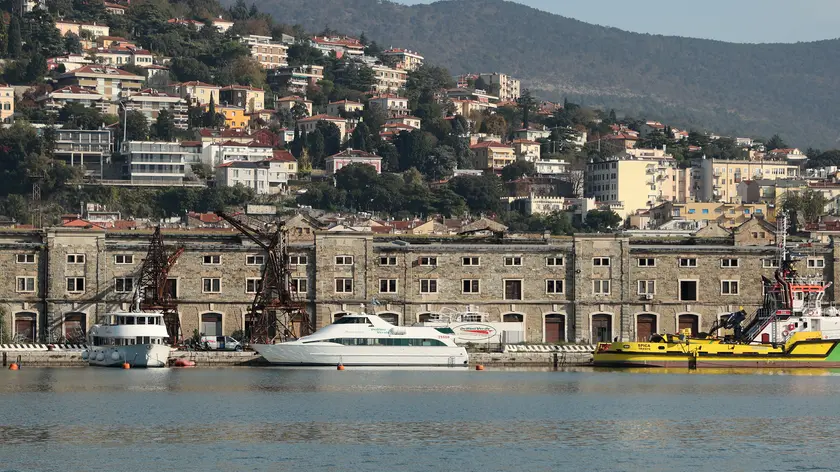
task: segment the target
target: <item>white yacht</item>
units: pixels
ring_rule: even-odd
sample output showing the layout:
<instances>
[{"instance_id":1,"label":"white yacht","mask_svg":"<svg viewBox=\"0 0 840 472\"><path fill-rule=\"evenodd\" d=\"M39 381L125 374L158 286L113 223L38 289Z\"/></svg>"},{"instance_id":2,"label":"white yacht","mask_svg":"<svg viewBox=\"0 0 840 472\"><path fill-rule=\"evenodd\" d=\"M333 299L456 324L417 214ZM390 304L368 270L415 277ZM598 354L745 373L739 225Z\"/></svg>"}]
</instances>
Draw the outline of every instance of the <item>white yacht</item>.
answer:
<instances>
[{"instance_id":1,"label":"white yacht","mask_svg":"<svg viewBox=\"0 0 840 472\"><path fill-rule=\"evenodd\" d=\"M162 313L127 312L106 314L104 323L93 325L88 334L89 349L82 353L82 358L88 361L91 366L117 367L127 363L132 367L165 367L168 361L171 348L164 343L168 336Z\"/></svg>"},{"instance_id":2,"label":"white yacht","mask_svg":"<svg viewBox=\"0 0 840 472\"><path fill-rule=\"evenodd\" d=\"M466 349L455 344L453 331L448 328L418 327L406 327L392 325L378 316L363 313L347 315L313 334L291 341L275 344L253 344L253 348L271 364L293 366L337 366L404 367L442 367L467 368L469 360Z\"/></svg>"}]
</instances>

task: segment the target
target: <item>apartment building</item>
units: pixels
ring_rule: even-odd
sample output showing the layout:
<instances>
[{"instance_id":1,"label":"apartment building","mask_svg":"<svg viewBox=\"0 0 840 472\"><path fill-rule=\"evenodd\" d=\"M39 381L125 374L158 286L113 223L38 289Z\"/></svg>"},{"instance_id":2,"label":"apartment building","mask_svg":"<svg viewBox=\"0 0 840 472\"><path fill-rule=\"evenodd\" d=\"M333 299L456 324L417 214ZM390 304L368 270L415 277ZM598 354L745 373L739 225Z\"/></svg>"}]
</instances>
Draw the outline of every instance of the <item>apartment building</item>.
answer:
<instances>
[{"instance_id":1,"label":"apartment building","mask_svg":"<svg viewBox=\"0 0 840 472\"><path fill-rule=\"evenodd\" d=\"M287 188L289 180L296 178L297 170L297 164L295 158L286 150L276 150L273 156L261 161L254 162L242 161L232 161L216 166L216 185L223 186L232 186L241 185L252 189L258 194L276 194L284 192Z\"/></svg>"},{"instance_id":2,"label":"apartment building","mask_svg":"<svg viewBox=\"0 0 840 472\"><path fill-rule=\"evenodd\" d=\"M402 326L415 323L444 308L463 308L467 303L488 314L491 321L521 322L527 342L595 342L615 339L646 340L653 333L673 333L689 327L695 333L707 330L719 316L742 309L753 312L762 302L761 276L772 277L776 262L774 245L749 246L736 244L737 239L729 236L691 245L688 239L637 240L623 235L578 235L561 238L506 238L502 243L491 237L416 237L402 234L398 245L393 237L361 232L326 232L297 217L291 241L289 263L293 292L304 301L316 327L323 327L344 314L368 309ZM0 307L13 336L29 340L55 341L79 329L85 331L105 312L129 309L150 233L70 228L52 228L41 231L0 231ZM245 237L233 232L179 232L163 233L167 244L186 248L169 275L184 334L203 329L204 322L219 323L218 330L226 334L247 327L245 317L266 255ZM813 245L802 254L799 269L801 275L818 274L828 281L838 280L840 247ZM827 291L826 302L837 300L839 287L835 284ZM369 304L374 297L380 302L376 307Z\"/></svg>"},{"instance_id":3,"label":"apartment building","mask_svg":"<svg viewBox=\"0 0 840 472\"><path fill-rule=\"evenodd\" d=\"M392 118L404 116L408 116L411 111L408 106L408 99L404 97L400 97L392 94L385 94L371 97L368 102L368 106L376 106L387 113L388 117Z\"/></svg>"},{"instance_id":4,"label":"apartment building","mask_svg":"<svg viewBox=\"0 0 840 472\"><path fill-rule=\"evenodd\" d=\"M56 128L55 145L53 158L59 160L72 167L77 167L81 169L86 177L94 179L101 179L103 166L110 162L112 151L112 130L108 128L93 130L88 130Z\"/></svg>"},{"instance_id":5,"label":"apartment building","mask_svg":"<svg viewBox=\"0 0 840 472\"><path fill-rule=\"evenodd\" d=\"M265 103L265 90L254 87L238 85L229 85L221 88L219 93L220 103L224 105L244 108L246 112L251 113L264 109Z\"/></svg>"},{"instance_id":6,"label":"apartment building","mask_svg":"<svg viewBox=\"0 0 840 472\"><path fill-rule=\"evenodd\" d=\"M189 81L170 85L170 91L180 97L188 100L190 104L198 106L206 106L212 101L216 104L220 104L220 93L221 87L216 85L209 84L198 81Z\"/></svg>"},{"instance_id":7,"label":"apartment building","mask_svg":"<svg viewBox=\"0 0 840 472\"><path fill-rule=\"evenodd\" d=\"M520 98L520 80L503 73L493 72L495 73L482 73L478 75L483 81L492 86L497 84L499 88L499 101L514 101Z\"/></svg>"},{"instance_id":8,"label":"apartment building","mask_svg":"<svg viewBox=\"0 0 840 472\"><path fill-rule=\"evenodd\" d=\"M201 155L202 147L200 142L127 141L123 146L122 154L126 157L128 179L135 183L179 184L192 175L192 164L201 162Z\"/></svg>"},{"instance_id":9,"label":"apartment building","mask_svg":"<svg viewBox=\"0 0 840 472\"><path fill-rule=\"evenodd\" d=\"M375 81L373 91L377 93L395 93L405 88L407 77L407 70L391 68L383 65L372 65L372 69L374 73Z\"/></svg>"},{"instance_id":10,"label":"apartment building","mask_svg":"<svg viewBox=\"0 0 840 472\"><path fill-rule=\"evenodd\" d=\"M292 93L305 93L307 87L316 85L319 81L323 80L324 67L317 65L303 65L299 66L288 66L275 68L272 73L269 73L269 78L272 83L283 86Z\"/></svg>"},{"instance_id":11,"label":"apartment building","mask_svg":"<svg viewBox=\"0 0 840 472\"><path fill-rule=\"evenodd\" d=\"M347 149L335 154L327 157L325 160L326 175L334 175L337 171L346 166L352 164L365 164L373 167L377 173L381 173L381 164L382 158L376 154L358 150L351 149Z\"/></svg>"},{"instance_id":12,"label":"apartment building","mask_svg":"<svg viewBox=\"0 0 840 472\"><path fill-rule=\"evenodd\" d=\"M781 161L759 161L737 160L702 159L692 162L693 168L692 186L696 189L696 200L708 201L733 202L738 196L738 184L745 180L766 179L773 180L798 178L800 174L799 166Z\"/></svg>"},{"instance_id":13,"label":"apartment building","mask_svg":"<svg viewBox=\"0 0 840 472\"><path fill-rule=\"evenodd\" d=\"M333 51L337 58L341 59L345 54L351 57L360 57L364 55L365 46L356 38L332 35L334 36L316 36L312 38L310 44L317 49L321 51L324 55L328 55Z\"/></svg>"},{"instance_id":14,"label":"apartment building","mask_svg":"<svg viewBox=\"0 0 840 472\"><path fill-rule=\"evenodd\" d=\"M335 124L339 129L342 143L347 135L347 123L345 119L324 114L317 115L305 118L298 121L298 125L301 129L303 131L307 133L313 132L317 126L318 122L323 121Z\"/></svg>"},{"instance_id":15,"label":"apartment building","mask_svg":"<svg viewBox=\"0 0 840 472\"><path fill-rule=\"evenodd\" d=\"M60 88L35 98L35 102L44 108L47 112L56 114L67 104L77 103L87 108L95 108L103 113L109 113L113 111L114 106L110 101L106 101L104 96L100 93L94 90L78 86L73 85Z\"/></svg>"},{"instance_id":16,"label":"apartment building","mask_svg":"<svg viewBox=\"0 0 840 472\"><path fill-rule=\"evenodd\" d=\"M172 117L176 128L183 129L187 129L188 125L188 108L186 99L182 98L177 95L170 94L149 88L136 92L127 94L123 99L123 103L127 111L136 111L142 113L147 119L149 123L154 123L157 119L161 111L165 110L169 112Z\"/></svg>"},{"instance_id":17,"label":"apartment building","mask_svg":"<svg viewBox=\"0 0 840 472\"><path fill-rule=\"evenodd\" d=\"M5 123L12 123L15 109L15 101L14 88L10 86L0 84L0 122Z\"/></svg>"},{"instance_id":18,"label":"apartment building","mask_svg":"<svg viewBox=\"0 0 840 472\"><path fill-rule=\"evenodd\" d=\"M673 220L697 222L700 227L712 224L716 224L724 228L730 229L741 225L751 218L756 217L766 218L770 222L775 221L775 208L764 203L748 203L698 202L665 202L649 210L651 223L657 226Z\"/></svg>"},{"instance_id":19,"label":"apartment building","mask_svg":"<svg viewBox=\"0 0 840 472\"><path fill-rule=\"evenodd\" d=\"M610 203L615 211L623 218L633 214L636 210L650 208L663 202L680 200L680 194L685 192L685 170L676 168L673 157L662 150L654 149L629 149L624 152L599 162L592 162L587 165L585 193L587 197L593 197L600 202Z\"/></svg>"},{"instance_id":20,"label":"apartment building","mask_svg":"<svg viewBox=\"0 0 840 472\"><path fill-rule=\"evenodd\" d=\"M399 48L392 48L382 52L382 56L390 59L397 68L408 71L414 71L423 65L424 57L415 51Z\"/></svg>"},{"instance_id":21,"label":"apartment building","mask_svg":"<svg viewBox=\"0 0 840 472\"><path fill-rule=\"evenodd\" d=\"M484 141L470 146L471 150L475 153L476 158L477 168L484 169L491 169L498 171L517 160L517 156L513 147L493 141Z\"/></svg>"},{"instance_id":22,"label":"apartment building","mask_svg":"<svg viewBox=\"0 0 840 472\"><path fill-rule=\"evenodd\" d=\"M202 162L211 166L217 166L224 163L233 161L252 162L257 162L272 158L273 154L272 145L262 144L255 141L243 142L240 140L229 140L222 142L214 143L204 146L202 153Z\"/></svg>"},{"instance_id":23,"label":"apartment building","mask_svg":"<svg viewBox=\"0 0 840 472\"><path fill-rule=\"evenodd\" d=\"M124 92L132 92L141 90L144 77L119 69L107 66L90 65L59 75L57 79L57 87L59 88L73 85L94 90L103 96L105 100L118 100Z\"/></svg>"},{"instance_id":24,"label":"apartment building","mask_svg":"<svg viewBox=\"0 0 840 472\"><path fill-rule=\"evenodd\" d=\"M271 36L249 35L239 39L249 48L251 57L258 61L264 69L274 69L288 65L287 60L287 54L288 46L282 43L274 42Z\"/></svg>"},{"instance_id":25,"label":"apartment building","mask_svg":"<svg viewBox=\"0 0 840 472\"><path fill-rule=\"evenodd\" d=\"M299 104L305 107L307 116L311 116L312 114L313 104L311 100L308 100L302 97L292 95L294 96L287 96L276 100L276 107L278 111L283 110L287 110L291 111L295 106Z\"/></svg>"},{"instance_id":26,"label":"apartment building","mask_svg":"<svg viewBox=\"0 0 840 472\"><path fill-rule=\"evenodd\" d=\"M364 106L362 103L349 100L342 100L334 102L329 102L327 106L327 114L333 116L342 116L342 114L349 114L358 112L360 113L364 110Z\"/></svg>"}]
</instances>

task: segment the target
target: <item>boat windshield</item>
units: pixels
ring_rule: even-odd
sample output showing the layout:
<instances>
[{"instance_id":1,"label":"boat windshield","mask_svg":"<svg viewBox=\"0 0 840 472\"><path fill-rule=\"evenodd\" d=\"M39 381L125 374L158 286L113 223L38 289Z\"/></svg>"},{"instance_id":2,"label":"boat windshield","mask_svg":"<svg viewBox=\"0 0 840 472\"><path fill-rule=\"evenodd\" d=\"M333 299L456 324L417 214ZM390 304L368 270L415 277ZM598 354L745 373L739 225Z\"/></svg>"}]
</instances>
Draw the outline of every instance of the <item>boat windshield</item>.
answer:
<instances>
[{"instance_id":1,"label":"boat windshield","mask_svg":"<svg viewBox=\"0 0 840 472\"><path fill-rule=\"evenodd\" d=\"M434 328L439 332L445 334L455 334L453 330L452 329L447 327L442 327L444 328Z\"/></svg>"},{"instance_id":2,"label":"boat windshield","mask_svg":"<svg viewBox=\"0 0 840 472\"><path fill-rule=\"evenodd\" d=\"M371 324L367 317L343 317L334 322L334 324Z\"/></svg>"}]
</instances>

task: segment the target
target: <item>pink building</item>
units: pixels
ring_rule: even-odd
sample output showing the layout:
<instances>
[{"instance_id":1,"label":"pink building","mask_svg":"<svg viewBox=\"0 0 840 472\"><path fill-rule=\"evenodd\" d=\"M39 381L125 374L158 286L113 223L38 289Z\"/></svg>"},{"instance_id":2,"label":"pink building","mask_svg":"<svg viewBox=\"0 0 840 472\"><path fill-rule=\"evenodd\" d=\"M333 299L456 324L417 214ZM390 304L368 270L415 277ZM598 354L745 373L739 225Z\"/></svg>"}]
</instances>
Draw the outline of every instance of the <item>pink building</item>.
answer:
<instances>
[{"instance_id":1,"label":"pink building","mask_svg":"<svg viewBox=\"0 0 840 472\"><path fill-rule=\"evenodd\" d=\"M326 175L332 175L345 166L356 163L366 164L374 167L377 173L381 173L381 164L382 158L378 155L358 150L351 149L347 149L336 154L326 158Z\"/></svg>"}]
</instances>

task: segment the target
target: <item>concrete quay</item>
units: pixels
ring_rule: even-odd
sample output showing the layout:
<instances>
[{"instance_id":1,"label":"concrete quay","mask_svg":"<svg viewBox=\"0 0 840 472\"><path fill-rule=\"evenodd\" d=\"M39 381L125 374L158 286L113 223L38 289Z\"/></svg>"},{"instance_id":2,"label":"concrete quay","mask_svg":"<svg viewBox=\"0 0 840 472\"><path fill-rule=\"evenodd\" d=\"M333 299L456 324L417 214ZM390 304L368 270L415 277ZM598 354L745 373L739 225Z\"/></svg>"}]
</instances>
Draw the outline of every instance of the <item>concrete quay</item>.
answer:
<instances>
[{"instance_id":1,"label":"concrete quay","mask_svg":"<svg viewBox=\"0 0 840 472\"><path fill-rule=\"evenodd\" d=\"M557 367L592 365L592 352L516 352L512 353L478 352L470 354L471 365L482 365L486 367ZM197 367L256 367L269 365L263 357L254 352L205 352L175 351L170 354L169 364L173 365L176 360L181 359L194 361ZM31 367L87 367L87 362L82 359L80 351L71 352L41 351L3 351L0 355L3 367L7 367L13 362L18 363L22 368Z\"/></svg>"}]
</instances>

